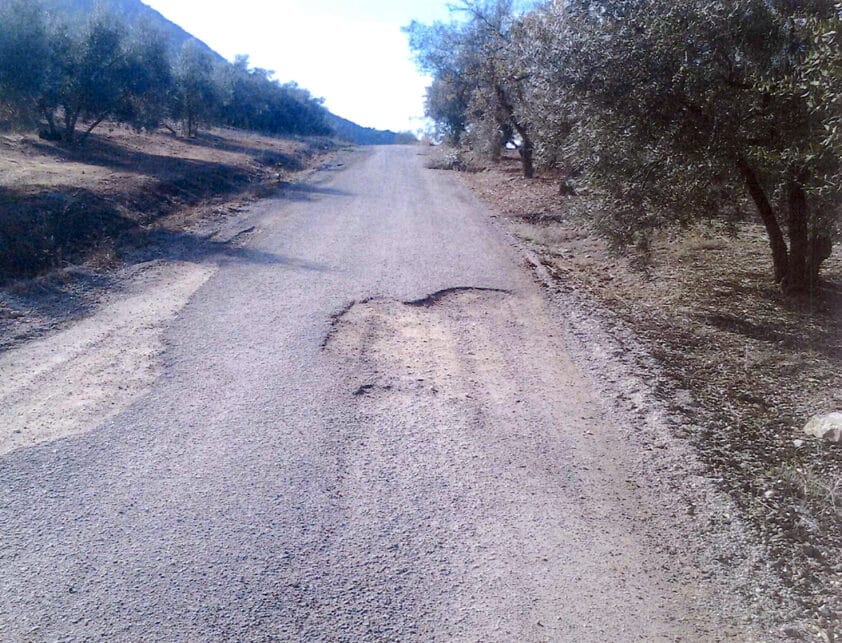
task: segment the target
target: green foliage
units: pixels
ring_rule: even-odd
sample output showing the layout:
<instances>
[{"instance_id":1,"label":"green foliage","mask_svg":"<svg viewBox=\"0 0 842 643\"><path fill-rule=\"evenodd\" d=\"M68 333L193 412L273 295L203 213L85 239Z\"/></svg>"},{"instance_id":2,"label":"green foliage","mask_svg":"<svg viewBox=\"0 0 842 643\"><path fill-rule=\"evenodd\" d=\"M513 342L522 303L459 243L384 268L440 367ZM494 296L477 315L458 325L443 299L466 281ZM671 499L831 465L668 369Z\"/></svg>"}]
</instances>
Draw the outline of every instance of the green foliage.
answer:
<instances>
[{"instance_id":1,"label":"green foliage","mask_svg":"<svg viewBox=\"0 0 842 643\"><path fill-rule=\"evenodd\" d=\"M831 228L839 225L838 212L842 182L842 70L842 25L839 18L842 13L842 2L836 6L837 16L810 16L803 26L807 50L802 63L778 82L770 85L769 89L779 98L794 97L803 102L809 129L808 143L799 162L810 165L814 176L809 189L815 204L815 216L823 219L817 223L821 227ZM797 155L799 150L791 150L788 155Z\"/></svg>"},{"instance_id":2,"label":"green foliage","mask_svg":"<svg viewBox=\"0 0 842 643\"><path fill-rule=\"evenodd\" d=\"M326 116L327 112L322 105L321 101L312 97L309 92L293 83L281 84L273 78L273 72L258 68L251 70L247 56L238 56L233 65L223 67L218 70L218 82L223 94L221 104L220 120L230 126L259 131L271 134L287 134L326 135L331 133Z\"/></svg>"},{"instance_id":3,"label":"green foliage","mask_svg":"<svg viewBox=\"0 0 842 643\"><path fill-rule=\"evenodd\" d=\"M591 190L603 198L593 217L618 245L646 245L650 232L658 227L717 217L744 217L746 196L750 197L769 235L776 278L793 291L811 288L839 230L842 202L840 161L842 106L842 35L840 28L842 5L826 0L557 0L520 16L507 2L465 3L463 22L425 27L414 24L408 29L421 66L433 75L427 112L447 130L454 123L475 149L489 149L488 140L517 134L523 158L534 150L537 166L583 173Z\"/></svg>"},{"instance_id":4,"label":"green foliage","mask_svg":"<svg viewBox=\"0 0 842 643\"><path fill-rule=\"evenodd\" d=\"M43 136L71 144L78 142L77 129L83 123L86 136L105 119L128 123L137 128L153 129L171 119L180 123L185 134L194 137L203 125L222 124L276 134L330 135L329 114L320 101L294 83L280 84L269 71L249 68L247 57L240 57L232 64L226 63L203 44L193 39L173 25L166 33L150 19L143 19L143 5L129 0L113 5L121 12L115 15L99 9L83 20L83 10L90 2L81 0L70 5L81 11L59 11L60 3L48 0L49 14L36 2L16 0L0 4L0 102L5 114L17 109L19 121L31 120L19 114L35 114L47 122Z\"/></svg>"},{"instance_id":5,"label":"green foliage","mask_svg":"<svg viewBox=\"0 0 842 643\"><path fill-rule=\"evenodd\" d=\"M515 142L519 145L525 176L532 176L534 172L532 135L529 122L522 115L528 77L520 56L523 40L523 19L512 0L465 0L453 10L464 19L450 24L438 23L428 26L414 22L406 29L419 66L433 75L433 82L428 90L426 112L437 124L440 132L452 143L459 143L464 137L471 146L496 158L505 144Z\"/></svg>"},{"instance_id":6,"label":"green foliage","mask_svg":"<svg viewBox=\"0 0 842 643\"><path fill-rule=\"evenodd\" d=\"M415 52L417 63L421 69L433 75L433 82L427 91L426 114L436 122L438 135L453 144L458 144L468 128L468 109L475 86L476 66L478 53L470 49L468 40L463 37L463 27L458 24L446 25L442 23L426 25L414 21L404 30L409 36L411 49Z\"/></svg>"},{"instance_id":7,"label":"green foliage","mask_svg":"<svg viewBox=\"0 0 842 643\"><path fill-rule=\"evenodd\" d=\"M147 23L143 23L131 30L126 46L124 67L125 71L125 86L119 106L114 115L119 120L127 122L139 129L155 129L169 116L168 105L174 90L175 81L169 43L161 31Z\"/></svg>"},{"instance_id":8,"label":"green foliage","mask_svg":"<svg viewBox=\"0 0 842 643\"><path fill-rule=\"evenodd\" d=\"M726 3L691 0L648 0L640 2L594 2L568 24L584 35L569 91L580 102L577 156L588 164L592 181L612 197L606 220L622 240L632 240L665 223L735 212L747 190L769 234L777 279L793 290L810 289L826 256L840 215L838 186L819 201L815 197L830 187L824 177L838 173L839 156L827 142L828 108L810 106L827 98L811 97L810 60L816 58L816 28L840 21L826 3L773 3L762 0L738 0ZM834 74L823 64L819 65L832 80Z\"/></svg>"},{"instance_id":9,"label":"green foliage","mask_svg":"<svg viewBox=\"0 0 842 643\"><path fill-rule=\"evenodd\" d=\"M132 123L139 127L157 125L163 115L161 105L165 104L170 85L170 65L166 46L162 38L152 30L138 30L129 36L124 24L106 12L97 11L81 29L55 18L44 32L44 46L33 60L39 72L31 93L38 111L48 124L47 136L71 143L76 141L78 123L86 121L86 136L107 117ZM44 25L44 16L36 4L28 7L33 24ZM0 80L0 88L7 84Z\"/></svg>"},{"instance_id":10,"label":"green foliage","mask_svg":"<svg viewBox=\"0 0 842 643\"><path fill-rule=\"evenodd\" d=\"M403 131L395 134L394 139L394 144L399 145L413 145L418 143L419 141L416 135L409 131Z\"/></svg>"},{"instance_id":11,"label":"green foliage","mask_svg":"<svg viewBox=\"0 0 842 643\"><path fill-rule=\"evenodd\" d=\"M438 134L452 144L459 144L468 126L467 117L467 109L470 102L470 92L467 86L461 82L459 76L455 75L440 75L435 78L427 91L425 107L427 115L434 120L438 127Z\"/></svg>"},{"instance_id":12,"label":"green foliage","mask_svg":"<svg viewBox=\"0 0 842 643\"><path fill-rule=\"evenodd\" d=\"M49 44L44 16L37 5L25 0L16 0L0 7L0 101L18 108L24 108L36 101L45 80L45 67L44 62L49 56Z\"/></svg>"},{"instance_id":13,"label":"green foliage","mask_svg":"<svg viewBox=\"0 0 842 643\"><path fill-rule=\"evenodd\" d=\"M175 80L171 110L172 117L182 122L185 136L197 136L200 126L210 122L219 99L218 87L214 79L214 61L210 54L195 43L188 41L182 48L174 69L174 80Z\"/></svg>"},{"instance_id":14,"label":"green foliage","mask_svg":"<svg viewBox=\"0 0 842 643\"><path fill-rule=\"evenodd\" d=\"M75 139L76 128L80 118L87 118L97 124L118 108L127 77L123 47L125 35L122 25L110 16L100 12L91 18L81 33L72 32L64 25L58 26L51 36L53 67L50 82L45 92L43 105L54 112L59 111L63 119L65 141L72 143ZM52 116L48 122L54 123Z\"/></svg>"},{"instance_id":15,"label":"green foliage","mask_svg":"<svg viewBox=\"0 0 842 643\"><path fill-rule=\"evenodd\" d=\"M359 145L390 145L403 142L398 139L401 135L389 130L380 130L361 126L353 122L335 115L327 111L327 118L329 126L337 138Z\"/></svg>"}]
</instances>

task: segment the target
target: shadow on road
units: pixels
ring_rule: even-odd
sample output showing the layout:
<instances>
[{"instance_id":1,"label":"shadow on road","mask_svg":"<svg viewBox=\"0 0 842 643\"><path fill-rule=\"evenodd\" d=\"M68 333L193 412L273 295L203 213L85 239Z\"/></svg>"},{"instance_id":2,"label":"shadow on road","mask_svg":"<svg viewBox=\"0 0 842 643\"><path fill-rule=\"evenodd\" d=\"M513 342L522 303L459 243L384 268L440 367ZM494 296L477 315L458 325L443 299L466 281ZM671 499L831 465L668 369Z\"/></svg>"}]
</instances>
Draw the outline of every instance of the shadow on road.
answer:
<instances>
[{"instance_id":1,"label":"shadow on road","mask_svg":"<svg viewBox=\"0 0 842 643\"><path fill-rule=\"evenodd\" d=\"M275 265L293 269L320 272L332 271L331 267L299 258L285 256L239 245L233 241L218 241L209 236L194 233L159 230L142 235L136 240L137 254L129 258L135 263L154 260L175 261L184 261L196 263L213 262L228 264Z\"/></svg>"},{"instance_id":2,"label":"shadow on road","mask_svg":"<svg viewBox=\"0 0 842 643\"><path fill-rule=\"evenodd\" d=\"M311 201L320 196L351 197L355 196L354 194L346 191L321 186L302 183L282 183L278 198L293 201Z\"/></svg>"}]
</instances>

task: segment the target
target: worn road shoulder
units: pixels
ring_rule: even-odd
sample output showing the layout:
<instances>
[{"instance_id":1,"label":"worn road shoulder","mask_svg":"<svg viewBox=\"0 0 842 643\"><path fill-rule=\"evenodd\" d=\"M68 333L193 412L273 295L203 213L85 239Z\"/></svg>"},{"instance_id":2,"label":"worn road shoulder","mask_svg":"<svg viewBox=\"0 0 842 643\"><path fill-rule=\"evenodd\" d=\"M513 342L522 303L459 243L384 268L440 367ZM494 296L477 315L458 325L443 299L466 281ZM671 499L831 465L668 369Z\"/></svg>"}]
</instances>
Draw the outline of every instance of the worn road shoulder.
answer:
<instances>
[{"instance_id":1,"label":"worn road shoulder","mask_svg":"<svg viewBox=\"0 0 842 643\"><path fill-rule=\"evenodd\" d=\"M160 355L163 350L162 336L168 324L195 293L216 271L216 265L185 262L153 266L141 273L129 287L128 293L84 319L59 332L20 345L0 354L0 381L4 382L0 396L0 454L92 430L122 411L146 392L160 373Z\"/></svg>"}]
</instances>

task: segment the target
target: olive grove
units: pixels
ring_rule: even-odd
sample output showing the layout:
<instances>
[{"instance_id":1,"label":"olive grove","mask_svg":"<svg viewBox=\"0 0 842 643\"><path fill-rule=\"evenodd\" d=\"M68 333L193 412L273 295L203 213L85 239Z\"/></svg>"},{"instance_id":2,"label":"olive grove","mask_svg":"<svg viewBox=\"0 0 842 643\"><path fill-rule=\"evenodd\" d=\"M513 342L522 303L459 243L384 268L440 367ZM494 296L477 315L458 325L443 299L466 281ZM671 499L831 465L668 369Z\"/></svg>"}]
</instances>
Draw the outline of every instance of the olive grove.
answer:
<instances>
[{"instance_id":1,"label":"olive grove","mask_svg":"<svg viewBox=\"0 0 842 643\"><path fill-rule=\"evenodd\" d=\"M527 177L533 169L575 170L601 200L592 213L602 229L620 244L645 244L652 230L665 225L743 216L749 203L768 234L774 277L789 292L812 290L837 235L842 207L840 176L842 96L842 4L827 0L558 0L517 12L508 0L465 1L454 23L410 26L411 41L421 65L435 78L428 96L428 113L449 137L487 150L489 137L519 146ZM437 51L450 46L450 57Z\"/></svg>"},{"instance_id":2,"label":"olive grove","mask_svg":"<svg viewBox=\"0 0 842 643\"><path fill-rule=\"evenodd\" d=\"M162 32L143 22L130 24L103 5L85 19L46 10L37 0L12 0L0 4L0 114L17 126L40 125L42 136L74 146L106 120L121 122L140 128L180 125L185 135L195 136L200 127L213 124L236 126L272 134L329 135L328 113L320 101L293 84L280 84L267 70L249 69L247 56L229 64L195 41L187 41L179 48ZM84 135L76 134L83 127Z\"/></svg>"}]
</instances>

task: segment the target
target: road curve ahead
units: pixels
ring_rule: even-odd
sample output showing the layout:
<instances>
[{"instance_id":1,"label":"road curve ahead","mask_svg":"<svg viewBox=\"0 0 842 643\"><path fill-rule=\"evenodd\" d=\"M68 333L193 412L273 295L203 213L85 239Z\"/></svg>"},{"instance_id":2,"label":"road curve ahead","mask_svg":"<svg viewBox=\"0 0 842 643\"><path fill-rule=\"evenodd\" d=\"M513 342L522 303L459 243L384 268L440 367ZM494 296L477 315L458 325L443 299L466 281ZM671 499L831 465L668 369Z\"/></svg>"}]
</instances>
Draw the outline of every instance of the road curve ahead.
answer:
<instances>
[{"instance_id":1,"label":"road curve ahead","mask_svg":"<svg viewBox=\"0 0 842 643\"><path fill-rule=\"evenodd\" d=\"M537 288L510 243L489 221L488 214L451 174L425 170L421 147L396 147L354 152L311 182L257 205L249 216L255 231L243 249L212 258L219 267L166 328L162 374L141 397L116 415L72 435L0 454L0 640L453 640L502 641L709 640L721 634L698 589L674 562L655 554L641 536L635 516L658 500L638 497L625 479L623 443L613 438L599 400L566 352Z\"/></svg>"}]
</instances>

